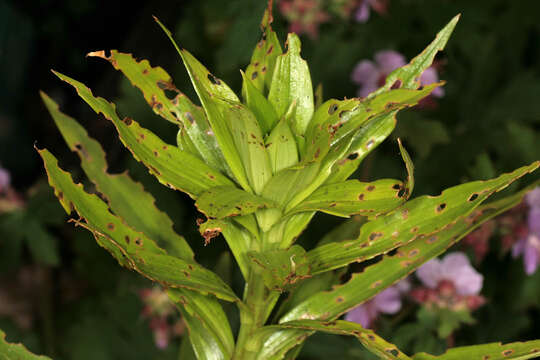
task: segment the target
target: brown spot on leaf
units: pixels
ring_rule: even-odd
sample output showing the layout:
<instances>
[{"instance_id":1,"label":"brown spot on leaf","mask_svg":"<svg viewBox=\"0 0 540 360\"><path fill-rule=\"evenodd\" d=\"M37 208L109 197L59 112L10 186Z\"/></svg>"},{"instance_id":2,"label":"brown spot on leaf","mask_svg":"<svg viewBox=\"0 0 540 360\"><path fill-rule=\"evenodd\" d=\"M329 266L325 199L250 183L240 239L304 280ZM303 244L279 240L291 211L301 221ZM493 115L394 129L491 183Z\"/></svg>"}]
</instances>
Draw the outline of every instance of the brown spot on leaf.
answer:
<instances>
[{"instance_id":1,"label":"brown spot on leaf","mask_svg":"<svg viewBox=\"0 0 540 360\"><path fill-rule=\"evenodd\" d=\"M141 72L145 75L148 74L149 70L147 69L145 69Z\"/></svg>"},{"instance_id":2,"label":"brown spot on leaf","mask_svg":"<svg viewBox=\"0 0 540 360\"><path fill-rule=\"evenodd\" d=\"M137 246L142 246L142 241L138 236L134 241Z\"/></svg>"},{"instance_id":3,"label":"brown spot on leaf","mask_svg":"<svg viewBox=\"0 0 540 360\"><path fill-rule=\"evenodd\" d=\"M159 156L159 152L156 150L154 150L153 153L157 158Z\"/></svg>"},{"instance_id":4,"label":"brown spot on leaf","mask_svg":"<svg viewBox=\"0 0 540 360\"><path fill-rule=\"evenodd\" d=\"M123 120L123 123L124 121L125 125L130 126L132 124L133 120L133 119L129 117L125 117Z\"/></svg>"},{"instance_id":5,"label":"brown spot on leaf","mask_svg":"<svg viewBox=\"0 0 540 360\"><path fill-rule=\"evenodd\" d=\"M351 160L351 161L356 159L357 157L358 159L358 153L355 152L350 154L347 157L347 159Z\"/></svg>"},{"instance_id":6,"label":"brown spot on leaf","mask_svg":"<svg viewBox=\"0 0 540 360\"><path fill-rule=\"evenodd\" d=\"M258 77L258 71L257 73L256 71L252 73L251 79L254 80Z\"/></svg>"},{"instance_id":7,"label":"brown spot on leaf","mask_svg":"<svg viewBox=\"0 0 540 360\"><path fill-rule=\"evenodd\" d=\"M370 334L367 335L367 336L370 341L375 341L375 339L376 339L374 335Z\"/></svg>"},{"instance_id":8,"label":"brown spot on leaf","mask_svg":"<svg viewBox=\"0 0 540 360\"><path fill-rule=\"evenodd\" d=\"M443 203L439 204L436 208L436 212L439 213L443 211L446 207L446 203Z\"/></svg>"},{"instance_id":9,"label":"brown spot on leaf","mask_svg":"<svg viewBox=\"0 0 540 360\"><path fill-rule=\"evenodd\" d=\"M130 239L128 235L127 236L126 234L125 239L126 244L129 244L130 243Z\"/></svg>"},{"instance_id":10,"label":"brown spot on leaf","mask_svg":"<svg viewBox=\"0 0 540 360\"><path fill-rule=\"evenodd\" d=\"M403 219L407 219L408 217L408 213L410 212L406 209L405 209L401 211L401 215Z\"/></svg>"},{"instance_id":11,"label":"brown spot on leaf","mask_svg":"<svg viewBox=\"0 0 540 360\"><path fill-rule=\"evenodd\" d=\"M401 263L400 261L400 266L406 268L404 267L408 267L413 264L412 263L411 261L402 261Z\"/></svg>"},{"instance_id":12,"label":"brown spot on leaf","mask_svg":"<svg viewBox=\"0 0 540 360\"><path fill-rule=\"evenodd\" d=\"M317 148L316 152L315 150L314 158L318 158L320 155L320 148Z\"/></svg>"},{"instance_id":13,"label":"brown spot on leaf","mask_svg":"<svg viewBox=\"0 0 540 360\"><path fill-rule=\"evenodd\" d=\"M335 301L338 303L342 303L344 300L345 299L341 296L338 296Z\"/></svg>"},{"instance_id":14,"label":"brown spot on leaf","mask_svg":"<svg viewBox=\"0 0 540 360\"><path fill-rule=\"evenodd\" d=\"M469 197L468 201L473 201L477 199L478 198L478 194L476 193L474 193Z\"/></svg>"},{"instance_id":15,"label":"brown spot on leaf","mask_svg":"<svg viewBox=\"0 0 540 360\"><path fill-rule=\"evenodd\" d=\"M62 200L64 196L64 195L62 191L59 191L57 197L58 195L59 200Z\"/></svg>"},{"instance_id":16,"label":"brown spot on leaf","mask_svg":"<svg viewBox=\"0 0 540 360\"><path fill-rule=\"evenodd\" d=\"M335 104L330 105L329 109L328 110L328 114L330 115L334 114L337 109L338 109L338 105L334 103Z\"/></svg>"},{"instance_id":17,"label":"brown spot on leaf","mask_svg":"<svg viewBox=\"0 0 540 360\"><path fill-rule=\"evenodd\" d=\"M374 190L375 190L375 186L374 185L370 185L365 189L369 192L370 192Z\"/></svg>"},{"instance_id":18,"label":"brown spot on leaf","mask_svg":"<svg viewBox=\"0 0 540 360\"><path fill-rule=\"evenodd\" d=\"M398 89L400 88L402 84L401 79L400 81L399 79L395 81L392 85L390 89Z\"/></svg>"},{"instance_id":19,"label":"brown spot on leaf","mask_svg":"<svg viewBox=\"0 0 540 360\"><path fill-rule=\"evenodd\" d=\"M411 229L411 233L415 233L419 230L418 226L416 226Z\"/></svg>"},{"instance_id":20,"label":"brown spot on leaf","mask_svg":"<svg viewBox=\"0 0 540 360\"><path fill-rule=\"evenodd\" d=\"M211 174L208 174L208 176L211 180L215 180L215 176Z\"/></svg>"},{"instance_id":21,"label":"brown spot on leaf","mask_svg":"<svg viewBox=\"0 0 540 360\"><path fill-rule=\"evenodd\" d=\"M512 353L513 355L514 350L510 349L504 351L503 350L502 355L506 357L511 355Z\"/></svg>"},{"instance_id":22,"label":"brown spot on leaf","mask_svg":"<svg viewBox=\"0 0 540 360\"><path fill-rule=\"evenodd\" d=\"M114 231L115 227L114 223L108 223L107 226L108 229L112 231L113 229Z\"/></svg>"},{"instance_id":23,"label":"brown spot on leaf","mask_svg":"<svg viewBox=\"0 0 540 360\"><path fill-rule=\"evenodd\" d=\"M338 204L334 202L335 203L332 203L328 206L330 207L334 207Z\"/></svg>"},{"instance_id":24,"label":"brown spot on leaf","mask_svg":"<svg viewBox=\"0 0 540 360\"><path fill-rule=\"evenodd\" d=\"M139 136L143 141L145 139L145 135L142 133L140 133Z\"/></svg>"},{"instance_id":25,"label":"brown spot on leaf","mask_svg":"<svg viewBox=\"0 0 540 360\"><path fill-rule=\"evenodd\" d=\"M413 249L409 251L408 255L409 257L413 257L417 255L419 253L419 249Z\"/></svg>"},{"instance_id":26,"label":"brown spot on leaf","mask_svg":"<svg viewBox=\"0 0 540 360\"><path fill-rule=\"evenodd\" d=\"M263 68L261 70L262 73L265 73L267 70L266 66L263 66Z\"/></svg>"},{"instance_id":27,"label":"brown spot on leaf","mask_svg":"<svg viewBox=\"0 0 540 360\"><path fill-rule=\"evenodd\" d=\"M358 200L363 201L365 196L362 192L360 195L359 193Z\"/></svg>"},{"instance_id":28,"label":"brown spot on leaf","mask_svg":"<svg viewBox=\"0 0 540 360\"><path fill-rule=\"evenodd\" d=\"M383 233L381 232L374 232L369 235L369 240L372 241L376 240L378 238L383 236Z\"/></svg>"},{"instance_id":29,"label":"brown spot on leaf","mask_svg":"<svg viewBox=\"0 0 540 360\"><path fill-rule=\"evenodd\" d=\"M431 244L438 240L437 236L432 236L428 238L427 237L426 242L427 244Z\"/></svg>"},{"instance_id":30,"label":"brown spot on leaf","mask_svg":"<svg viewBox=\"0 0 540 360\"><path fill-rule=\"evenodd\" d=\"M273 45L270 45L270 46L267 51L266 54L268 54L268 55L272 53L273 49Z\"/></svg>"},{"instance_id":31,"label":"brown spot on leaf","mask_svg":"<svg viewBox=\"0 0 540 360\"><path fill-rule=\"evenodd\" d=\"M482 360L489 360L490 358L490 356L488 355L484 355L482 358Z\"/></svg>"},{"instance_id":32,"label":"brown spot on leaf","mask_svg":"<svg viewBox=\"0 0 540 360\"><path fill-rule=\"evenodd\" d=\"M370 285L370 288L373 289L379 287L381 284L382 286L382 280L378 280L376 281Z\"/></svg>"}]
</instances>

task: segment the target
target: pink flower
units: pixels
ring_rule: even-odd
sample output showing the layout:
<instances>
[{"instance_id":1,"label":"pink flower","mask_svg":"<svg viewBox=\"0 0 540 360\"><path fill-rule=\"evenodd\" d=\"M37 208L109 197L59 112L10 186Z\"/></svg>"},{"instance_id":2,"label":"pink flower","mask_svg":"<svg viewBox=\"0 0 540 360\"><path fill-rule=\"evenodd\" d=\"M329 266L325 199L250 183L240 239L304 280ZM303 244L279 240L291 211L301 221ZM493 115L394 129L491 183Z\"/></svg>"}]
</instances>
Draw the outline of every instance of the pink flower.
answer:
<instances>
[{"instance_id":1,"label":"pink flower","mask_svg":"<svg viewBox=\"0 0 540 360\"><path fill-rule=\"evenodd\" d=\"M385 50L375 53L374 62L369 60L363 60L358 63L352 73L352 81L360 86L358 93L358 97L366 97L372 92L384 85L386 77L394 70L407 64L405 57L401 54L392 50ZM438 75L436 69L432 66L425 70L420 77L420 84L427 85L439 81ZM444 91L441 87L437 87L431 94L436 97L443 97Z\"/></svg>"},{"instance_id":2,"label":"pink flower","mask_svg":"<svg viewBox=\"0 0 540 360\"><path fill-rule=\"evenodd\" d=\"M289 31L299 34L306 34L313 38L317 38L319 25L328 21L330 17L322 7L322 4L320 0L280 0L279 7L280 11L289 23Z\"/></svg>"},{"instance_id":3,"label":"pink flower","mask_svg":"<svg viewBox=\"0 0 540 360\"><path fill-rule=\"evenodd\" d=\"M357 22L363 23L367 22L370 16L371 8L378 13L382 14L386 13L388 2L387 0L362 0L358 8L355 16Z\"/></svg>"},{"instance_id":4,"label":"pink flower","mask_svg":"<svg viewBox=\"0 0 540 360\"><path fill-rule=\"evenodd\" d=\"M11 181L11 177L9 171L8 171L4 168L0 167L0 193L5 193L10 186Z\"/></svg>"},{"instance_id":5,"label":"pink flower","mask_svg":"<svg viewBox=\"0 0 540 360\"><path fill-rule=\"evenodd\" d=\"M523 254L524 267L526 274L529 275L533 274L537 269L540 263L540 187L537 187L526 195L526 201L529 207L529 211L527 215L527 231L523 231L519 239L512 247L512 252L513 258Z\"/></svg>"},{"instance_id":6,"label":"pink flower","mask_svg":"<svg viewBox=\"0 0 540 360\"><path fill-rule=\"evenodd\" d=\"M358 306L347 313L344 320L355 322L361 324L364 328L368 328L377 317L379 313L394 314L400 310L402 305L401 300L402 293L409 291L410 285L408 281L404 280L397 284L386 289L378 294L370 300Z\"/></svg>"},{"instance_id":7,"label":"pink flower","mask_svg":"<svg viewBox=\"0 0 540 360\"><path fill-rule=\"evenodd\" d=\"M416 273L417 276L425 286L431 289L435 289L441 281L446 280L452 283L455 287L457 294L462 295L478 295L483 285L483 276L474 269L470 264L469 260L465 254L460 252L455 252L445 256L442 260L436 259L432 259L420 267Z\"/></svg>"}]
</instances>

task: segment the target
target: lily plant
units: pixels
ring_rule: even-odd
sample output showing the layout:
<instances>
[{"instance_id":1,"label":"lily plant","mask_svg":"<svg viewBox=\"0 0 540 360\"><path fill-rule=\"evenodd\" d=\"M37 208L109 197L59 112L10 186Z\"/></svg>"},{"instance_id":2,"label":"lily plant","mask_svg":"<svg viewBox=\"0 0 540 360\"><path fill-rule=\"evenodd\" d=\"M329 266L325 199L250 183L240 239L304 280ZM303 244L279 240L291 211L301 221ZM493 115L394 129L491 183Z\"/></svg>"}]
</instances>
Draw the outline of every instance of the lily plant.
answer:
<instances>
[{"instance_id":1,"label":"lily plant","mask_svg":"<svg viewBox=\"0 0 540 360\"><path fill-rule=\"evenodd\" d=\"M321 91L314 92L307 62L300 57L301 44L297 34L289 33L284 48L272 28L272 7L271 0L261 23L262 37L255 47L250 63L241 73L243 83L240 97L189 52L175 44L170 32L156 19L173 43L188 72L202 106L198 106L176 88L170 76L161 67L152 67L147 60L136 61L130 53L95 51L87 55L107 60L139 89L154 113L178 126L177 144L168 144L130 117L120 118L113 103L94 95L86 85L56 71L55 75L73 87L81 98L96 112L115 125L120 140L160 183L190 196L198 210L208 218L197 225L207 244L222 234L246 282L243 294L238 294L214 272L200 265L186 239L174 232L169 216L155 207L153 196L127 174L108 174L104 150L74 119L60 112L57 104L44 93L40 95L69 147L78 154L84 171L101 196L88 192L58 165L57 159L47 149L39 149L51 186L67 213L79 216L73 223L90 231L99 245L108 251L121 265L161 285L178 308L188 328L190 344L196 359L228 359L247 360L294 359L300 354L304 341L316 331L356 337L366 349L384 359L527 359L540 355L540 340L505 344L497 343L454 348L439 356L420 353L410 356L362 325L338 319L344 314L406 277L421 265L440 254L484 222L519 203L530 187L486 205L484 200L540 166L539 161L487 181L475 181L451 187L439 195L410 198L414 187L413 162L401 142L397 143L407 171L406 179L380 179L368 183L349 178L367 156L394 131L397 111L414 106L442 86L443 82L422 86L419 78L446 44L460 16L453 18L437 35L431 44L408 64L388 74L384 85L364 98L321 100ZM306 250L295 242L317 211L345 218L359 214L345 223L347 230L311 243ZM239 330L234 334L223 306L224 301L236 304L240 319ZM362 271L342 280L349 264L368 261Z\"/></svg>"}]
</instances>

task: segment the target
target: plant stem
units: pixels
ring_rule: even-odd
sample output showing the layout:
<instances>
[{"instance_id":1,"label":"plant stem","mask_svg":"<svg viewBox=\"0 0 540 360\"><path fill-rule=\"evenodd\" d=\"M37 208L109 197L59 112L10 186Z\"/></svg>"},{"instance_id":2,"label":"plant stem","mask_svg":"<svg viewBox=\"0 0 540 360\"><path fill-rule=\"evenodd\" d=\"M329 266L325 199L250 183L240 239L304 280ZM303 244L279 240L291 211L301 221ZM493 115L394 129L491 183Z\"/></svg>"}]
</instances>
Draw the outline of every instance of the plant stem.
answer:
<instances>
[{"instance_id":1,"label":"plant stem","mask_svg":"<svg viewBox=\"0 0 540 360\"><path fill-rule=\"evenodd\" d=\"M256 358L260 351L261 344L259 339L253 337L253 333L258 329L262 327L267 319L279 296L278 292L269 292L266 288L263 281L261 272L262 270L252 266L250 271L250 275L245 287L244 298L245 307L240 309L240 318L241 324L233 358L236 360L252 360Z\"/></svg>"}]
</instances>

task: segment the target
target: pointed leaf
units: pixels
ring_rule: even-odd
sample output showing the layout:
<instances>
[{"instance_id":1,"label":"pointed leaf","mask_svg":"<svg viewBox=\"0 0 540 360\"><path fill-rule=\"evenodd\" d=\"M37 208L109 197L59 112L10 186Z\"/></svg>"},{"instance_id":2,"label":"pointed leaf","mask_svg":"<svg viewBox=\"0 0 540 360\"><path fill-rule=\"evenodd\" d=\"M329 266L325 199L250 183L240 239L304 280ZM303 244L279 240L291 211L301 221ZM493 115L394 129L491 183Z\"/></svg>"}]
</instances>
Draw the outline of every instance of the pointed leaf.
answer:
<instances>
[{"instance_id":1,"label":"pointed leaf","mask_svg":"<svg viewBox=\"0 0 540 360\"><path fill-rule=\"evenodd\" d=\"M414 165L407 151L402 144L401 140L398 137L398 142L401 155L405 163L407 172L407 181L405 187L404 187L406 199L410 197L414 188Z\"/></svg>"},{"instance_id":2,"label":"pointed leaf","mask_svg":"<svg viewBox=\"0 0 540 360\"><path fill-rule=\"evenodd\" d=\"M168 289L169 298L181 309L183 319L186 323L189 331L189 337L195 353L198 359L221 359L225 360L230 359L234 350L234 341L231 329L226 315L217 299L207 296L185 289Z\"/></svg>"},{"instance_id":3,"label":"pointed leaf","mask_svg":"<svg viewBox=\"0 0 540 360\"><path fill-rule=\"evenodd\" d=\"M471 182L447 189L438 197L424 196L411 200L391 213L368 223L362 226L358 239L343 242L326 244L309 252L308 257L312 262L314 274L344 266L352 262L359 262L389 251L397 247L410 242L420 237L435 234L472 212L478 205L494 193L501 190L520 177L535 170L540 166L540 161L518 169L511 173L504 174L492 180Z\"/></svg>"},{"instance_id":4,"label":"pointed leaf","mask_svg":"<svg viewBox=\"0 0 540 360\"><path fill-rule=\"evenodd\" d=\"M263 198L234 187L216 187L208 190L200 195L195 204L200 211L210 218L216 218L221 219L226 217L246 215L253 213L260 209L267 208L274 208L278 206L275 202Z\"/></svg>"},{"instance_id":5,"label":"pointed leaf","mask_svg":"<svg viewBox=\"0 0 540 360\"><path fill-rule=\"evenodd\" d=\"M181 151L176 147L165 143L158 137L148 130L143 128L133 120L128 117L121 121L116 113L114 105L99 97L94 97L90 89L83 84L62 74L54 72L59 78L73 86L81 98L87 102L96 113L101 113L114 124L124 145L129 149L137 160L141 161L160 182L172 188L184 191L194 198L203 191L215 186L228 185L234 184L217 170L210 167L197 157Z\"/></svg>"},{"instance_id":6,"label":"pointed leaf","mask_svg":"<svg viewBox=\"0 0 540 360\"><path fill-rule=\"evenodd\" d=\"M95 195L91 195L85 192L81 184L75 185L69 173L59 169L57 160L48 150L38 150L43 160L49 178L49 182L67 213L75 210L82 219L75 223L91 231L99 244L106 249L124 266L134 270L153 281L158 282L168 287L183 287L205 293L209 293L228 301L237 301L238 299L229 287L214 273L196 264L187 262L181 259L169 256L150 239L145 234L137 232L125 224L124 220L112 214L106 204Z\"/></svg>"},{"instance_id":7,"label":"pointed leaf","mask_svg":"<svg viewBox=\"0 0 540 360\"><path fill-rule=\"evenodd\" d=\"M410 358L401 351L394 345L386 341L371 330L365 329L359 324L352 322L340 320L330 322L326 322L314 320L298 320L279 324L273 327L283 328L300 329L314 331L318 331L332 334L354 336L360 341L365 348L376 355L381 359L401 359L405 360Z\"/></svg>"},{"instance_id":8,"label":"pointed leaf","mask_svg":"<svg viewBox=\"0 0 540 360\"><path fill-rule=\"evenodd\" d=\"M411 359L418 360L450 360L473 359L505 360L509 359L522 360L536 358L540 356L540 340L532 340L534 341L518 342L504 344L500 343L493 343L478 345L458 347L447 350L444 354L437 356L424 353L415 354Z\"/></svg>"},{"instance_id":9,"label":"pointed leaf","mask_svg":"<svg viewBox=\"0 0 540 360\"><path fill-rule=\"evenodd\" d=\"M8 343L5 338L6 334L0 329L0 358L3 360L51 360L49 357L36 355L30 352L25 346L20 343Z\"/></svg>"},{"instance_id":10,"label":"pointed leaf","mask_svg":"<svg viewBox=\"0 0 540 360\"><path fill-rule=\"evenodd\" d=\"M342 158L333 165L331 173L326 181L328 183L340 182L346 180L356 170L363 159L390 135L396 126L396 111L376 117L371 120L359 129L355 135L350 145L346 151L347 156Z\"/></svg>"},{"instance_id":11,"label":"pointed leaf","mask_svg":"<svg viewBox=\"0 0 540 360\"><path fill-rule=\"evenodd\" d=\"M243 86L242 91L244 95L245 102L248 107L253 113L258 121L260 127L263 134L269 133L274 127L278 120L278 117L273 106L266 98L259 89L257 89L251 80L242 72L243 82Z\"/></svg>"},{"instance_id":12,"label":"pointed leaf","mask_svg":"<svg viewBox=\"0 0 540 360\"><path fill-rule=\"evenodd\" d=\"M421 100L427 96L442 83L435 83L426 86L420 90L402 89L391 90L381 93L374 97L367 99L353 99L340 101L330 100L324 103L317 111L310 125L306 134L306 139L307 147L304 158L305 161L315 161L324 157L332 146L348 134L356 132L363 125L368 121L377 116L416 105Z\"/></svg>"},{"instance_id":13,"label":"pointed leaf","mask_svg":"<svg viewBox=\"0 0 540 360\"><path fill-rule=\"evenodd\" d=\"M284 169L292 166L298 163L298 151L296 141L285 117L275 127L265 141L267 152L269 156L272 169L274 174Z\"/></svg>"},{"instance_id":14,"label":"pointed leaf","mask_svg":"<svg viewBox=\"0 0 540 360\"><path fill-rule=\"evenodd\" d=\"M317 319L334 319L369 299L406 276L432 258L442 253L449 247L454 244L484 222L496 216L521 202L529 188L509 197L481 206L468 215L460 217L450 226L433 235L420 237L397 250L396 254L384 256L381 261L367 267L362 273L353 274L352 278L346 283L330 291L317 293L282 317L281 321L288 321L307 317Z\"/></svg>"},{"instance_id":15,"label":"pointed leaf","mask_svg":"<svg viewBox=\"0 0 540 360\"><path fill-rule=\"evenodd\" d=\"M295 245L287 249L283 249L260 252L252 252L248 253L248 257L259 267L263 270L262 274L266 287L271 290L280 292L287 291L294 287L300 281L310 277L309 272L310 269L305 256L306 252L300 245Z\"/></svg>"},{"instance_id":16,"label":"pointed leaf","mask_svg":"<svg viewBox=\"0 0 540 360\"><path fill-rule=\"evenodd\" d=\"M387 76L385 85L370 95L372 97L389 90L393 87L398 87L406 89L417 89L421 86L420 81L420 76L432 63L437 53L438 52L443 50L453 31L461 15L457 15L438 33L433 41L423 52L418 55L408 64L395 70Z\"/></svg>"},{"instance_id":17,"label":"pointed leaf","mask_svg":"<svg viewBox=\"0 0 540 360\"><path fill-rule=\"evenodd\" d=\"M401 181L390 179L385 179L370 183L366 183L355 180L349 180L341 183L337 183L321 186L290 212L294 213L304 211L321 211L333 215L347 217L354 214L359 214L368 216L372 216L387 212L394 209L400 205L405 201L402 191L404 185Z\"/></svg>"},{"instance_id":18,"label":"pointed leaf","mask_svg":"<svg viewBox=\"0 0 540 360\"><path fill-rule=\"evenodd\" d=\"M313 115L314 107L313 90L308 65L300 56L301 43L297 35L289 32L287 42L287 52L277 58L268 98L276 110L279 119L284 115L291 104L296 100L296 108L292 120L292 129L295 134L299 136L304 134Z\"/></svg>"},{"instance_id":19,"label":"pointed leaf","mask_svg":"<svg viewBox=\"0 0 540 360\"><path fill-rule=\"evenodd\" d=\"M282 49L276 34L271 28L271 24L273 20L272 13L272 0L270 0L264 14L261 24L262 38L257 44L253 52L250 63L245 72L248 78L252 80L256 88L263 94L267 94L270 87L273 76L276 60L277 57L282 54Z\"/></svg>"},{"instance_id":20,"label":"pointed leaf","mask_svg":"<svg viewBox=\"0 0 540 360\"><path fill-rule=\"evenodd\" d=\"M225 173L229 171L224 162L224 158L217 144L216 138L211 131L204 111L176 88L169 74L160 67L152 67L148 60L136 61L131 54L123 53L111 49L110 56L106 56L104 51L91 52L86 56L98 57L109 61L115 69L120 70L130 81L136 87L141 91L145 99L155 113L167 120L177 124L183 124L186 132L201 158L212 167L220 170Z\"/></svg>"},{"instance_id":21,"label":"pointed leaf","mask_svg":"<svg viewBox=\"0 0 540 360\"><path fill-rule=\"evenodd\" d=\"M108 199L108 203L115 214L123 218L129 225L173 251L173 254L187 260L193 260L193 252L183 237L176 234L173 229L173 223L166 213L162 212L156 207L154 197L149 193L145 191L141 184L134 181L125 173L112 175L107 172L108 165L106 161L105 154L99 143L90 137L83 127L72 118L62 113L55 102L41 91L41 96L48 110L71 150L77 152L81 160L81 165L90 180L96 185L98 190Z\"/></svg>"}]
</instances>

